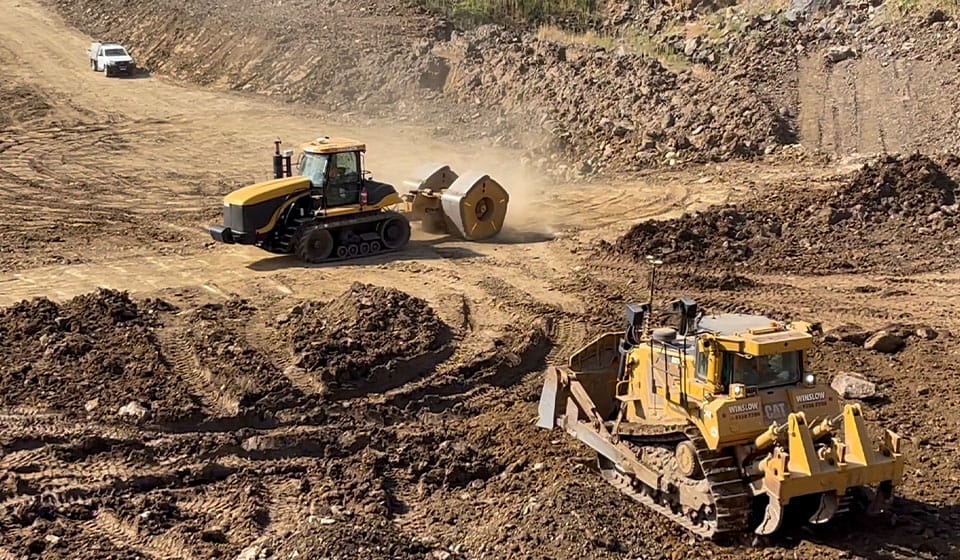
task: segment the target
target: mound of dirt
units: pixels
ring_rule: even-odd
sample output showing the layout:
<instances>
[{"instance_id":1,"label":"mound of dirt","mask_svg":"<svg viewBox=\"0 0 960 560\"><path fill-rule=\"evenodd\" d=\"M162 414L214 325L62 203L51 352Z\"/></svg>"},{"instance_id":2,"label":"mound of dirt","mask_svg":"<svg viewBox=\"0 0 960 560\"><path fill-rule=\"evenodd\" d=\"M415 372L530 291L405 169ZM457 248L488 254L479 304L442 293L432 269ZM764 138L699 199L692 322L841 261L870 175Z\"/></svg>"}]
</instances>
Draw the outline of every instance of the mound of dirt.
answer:
<instances>
[{"instance_id":1,"label":"mound of dirt","mask_svg":"<svg viewBox=\"0 0 960 560\"><path fill-rule=\"evenodd\" d=\"M722 274L710 274L680 273L679 279L683 285L706 290L735 291L757 287L758 283L750 278L732 273L727 272Z\"/></svg>"},{"instance_id":2,"label":"mound of dirt","mask_svg":"<svg viewBox=\"0 0 960 560\"><path fill-rule=\"evenodd\" d=\"M427 94L434 93L431 88L420 88L445 77L426 60L423 43L449 32L446 25L407 2L368 1L362 7L349 0L336 0L325 5L323 17L305 17L317 4L304 0L289 0L279 4L253 3L231 0L214 4L194 0L173 4L109 0L89 5L53 0L54 7L72 23L95 37L110 36L127 44L140 67L206 86L222 86L310 103L324 110L346 109L371 113L402 103L411 90Z\"/></svg>"},{"instance_id":3,"label":"mound of dirt","mask_svg":"<svg viewBox=\"0 0 960 560\"><path fill-rule=\"evenodd\" d=\"M144 312L123 292L101 289L94 293L78 296L61 305L44 298L21 302L0 311L0 352L5 357L0 366L0 403L6 406L28 406L77 412L87 411L94 415L115 415L119 408L135 400L149 408L154 418L175 418L193 413L197 406L192 397L172 380L170 366L164 359L154 331L157 323L152 315Z\"/></svg>"},{"instance_id":4,"label":"mound of dirt","mask_svg":"<svg viewBox=\"0 0 960 560\"><path fill-rule=\"evenodd\" d=\"M686 214L678 219L644 222L636 225L618 241L617 248L640 261L651 255L662 259L666 262L737 262L749 260L762 240L766 238L778 238L783 231L780 216L762 211L731 205L719 207L713 207L702 213Z\"/></svg>"},{"instance_id":5,"label":"mound of dirt","mask_svg":"<svg viewBox=\"0 0 960 560\"><path fill-rule=\"evenodd\" d=\"M955 156L940 157L943 165L928 156L914 154L909 156L891 155L865 165L845 180L841 188L829 194L815 191L773 193L755 204L713 206L702 212L684 215L677 219L643 222L635 226L613 245L602 243L602 249L644 260L650 254L669 263L755 265L771 271L807 272L928 270L946 266L960 226L957 219L956 182L943 169L956 167Z\"/></svg>"},{"instance_id":6,"label":"mound of dirt","mask_svg":"<svg viewBox=\"0 0 960 560\"><path fill-rule=\"evenodd\" d=\"M943 212L943 207L955 206L957 183L944 171L944 167L957 168L957 156L948 156L942 165L925 156L915 153L905 158L889 155L872 164L866 164L854 175L845 188L834 195L830 201L830 207L835 210L831 221L841 222L850 219L858 219L864 223L885 223L892 219L909 220L927 219L932 216L936 217Z\"/></svg>"},{"instance_id":7,"label":"mound of dirt","mask_svg":"<svg viewBox=\"0 0 960 560\"><path fill-rule=\"evenodd\" d=\"M922 56L921 60L956 61L957 24L940 18L887 25L885 8L865 12L857 1L832 3L829 10L786 22L780 7L698 5L696 10L670 4L605 3L587 35L561 30L540 34L532 27L485 25L464 30L423 8L423 3L336 0L327 5L324 18L303 18L313 5L302 0L265 4L228 0L213 5L196 0L170 5L146 2L49 0L69 22L94 36L113 36L129 45L145 66L178 79L269 95L328 109L341 109L427 122L459 138L480 136L520 149L546 172L573 177L594 171L761 156L787 145L803 144L846 153L862 143L883 143L883 151L943 146L956 151L956 120L941 118L939 107L956 105L955 84L941 81L955 71L927 64L900 74L892 63L903 57ZM885 103L900 88L910 88L910 81L936 81L909 114L895 102ZM825 119L852 124L856 134L824 127ZM836 85L829 75L851 71L849 85ZM831 47L847 54L818 66ZM849 103L858 91L872 99L871 103ZM890 76L890 85L875 81L880 68ZM924 127L904 127L918 118ZM855 137L852 145L839 136Z\"/></svg>"},{"instance_id":8,"label":"mound of dirt","mask_svg":"<svg viewBox=\"0 0 960 560\"><path fill-rule=\"evenodd\" d=\"M0 129L16 125L21 126L32 121L39 120L48 114L52 108L44 99L37 89L22 85L17 84L0 88Z\"/></svg>"},{"instance_id":9,"label":"mound of dirt","mask_svg":"<svg viewBox=\"0 0 960 560\"><path fill-rule=\"evenodd\" d=\"M526 136L540 138L536 156L547 158L556 152L571 156L550 166L572 177L600 170L656 166L685 160L714 161L762 155L767 148L797 141L780 100L768 95L752 81L741 81L732 88L729 80L702 80L687 71L673 71L654 58L632 51L612 52L604 47L551 41L529 33L484 26L434 48L455 63L447 85L447 94L466 104L478 99L485 105L501 108L529 121Z\"/></svg>"},{"instance_id":10,"label":"mound of dirt","mask_svg":"<svg viewBox=\"0 0 960 560\"><path fill-rule=\"evenodd\" d=\"M296 307L291 311L288 329L297 358L297 366L316 376L330 388L342 388L347 384L363 384L370 390L381 390L406 380L442 360L441 351L449 340L450 330L425 301L394 289L355 282L348 290L329 303L312 302Z\"/></svg>"}]
</instances>

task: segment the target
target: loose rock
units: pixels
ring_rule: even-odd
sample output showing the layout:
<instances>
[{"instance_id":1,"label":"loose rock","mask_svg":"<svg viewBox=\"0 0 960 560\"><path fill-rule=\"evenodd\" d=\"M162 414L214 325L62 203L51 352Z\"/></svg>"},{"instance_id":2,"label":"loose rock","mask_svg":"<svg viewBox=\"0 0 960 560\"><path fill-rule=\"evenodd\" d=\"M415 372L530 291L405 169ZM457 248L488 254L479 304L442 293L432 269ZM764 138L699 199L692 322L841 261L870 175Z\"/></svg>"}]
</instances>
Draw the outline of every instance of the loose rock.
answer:
<instances>
[{"instance_id":1,"label":"loose rock","mask_svg":"<svg viewBox=\"0 0 960 560\"><path fill-rule=\"evenodd\" d=\"M905 341L900 337L886 331L879 331L866 340L864 344L864 348L878 352L885 353L895 353L901 350L905 345Z\"/></svg>"},{"instance_id":2,"label":"loose rock","mask_svg":"<svg viewBox=\"0 0 960 560\"><path fill-rule=\"evenodd\" d=\"M855 374L840 374L834 378L831 384L832 388L845 398L850 399L867 399L877 394L876 385L859 375Z\"/></svg>"},{"instance_id":3,"label":"loose rock","mask_svg":"<svg viewBox=\"0 0 960 560\"><path fill-rule=\"evenodd\" d=\"M139 424L145 421L149 415L149 410L136 401L132 401L119 409L118 416L130 419Z\"/></svg>"}]
</instances>

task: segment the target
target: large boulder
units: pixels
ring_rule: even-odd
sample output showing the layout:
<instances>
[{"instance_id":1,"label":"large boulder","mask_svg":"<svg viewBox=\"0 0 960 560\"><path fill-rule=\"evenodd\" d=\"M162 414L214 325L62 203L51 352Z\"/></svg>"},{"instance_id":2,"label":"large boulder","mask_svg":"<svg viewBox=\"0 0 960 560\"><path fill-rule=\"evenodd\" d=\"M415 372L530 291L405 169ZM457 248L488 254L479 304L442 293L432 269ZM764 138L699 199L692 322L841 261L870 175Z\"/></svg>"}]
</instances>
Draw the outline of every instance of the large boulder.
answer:
<instances>
[{"instance_id":1,"label":"large boulder","mask_svg":"<svg viewBox=\"0 0 960 560\"><path fill-rule=\"evenodd\" d=\"M830 343L843 342L859 346L864 344L871 335L869 331L858 326L854 325L844 324L828 330L824 334L824 341Z\"/></svg>"},{"instance_id":2,"label":"large boulder","mask_svg":"<svg viewBox=\"0 0 960 560\"><path fill-rule=\"evenodd\" d=\"M877 395L877 388L875 383L871 382L859 374L847 373L841 373L835 377L831 383L831 387L846 399L867 399Z\"/></svg>"},{"instance_id":3,"label":"large boulder","mask_svg":"<svg viewBox=\"0 0 960 560\"><path fill-rule=\"evenodd\" d=\"M904 339L899 336L888 331L878 331L868 338L864 343L864 349L882 353L895 353L901 350L905 345Z\"/></svg>"}]
</instances>

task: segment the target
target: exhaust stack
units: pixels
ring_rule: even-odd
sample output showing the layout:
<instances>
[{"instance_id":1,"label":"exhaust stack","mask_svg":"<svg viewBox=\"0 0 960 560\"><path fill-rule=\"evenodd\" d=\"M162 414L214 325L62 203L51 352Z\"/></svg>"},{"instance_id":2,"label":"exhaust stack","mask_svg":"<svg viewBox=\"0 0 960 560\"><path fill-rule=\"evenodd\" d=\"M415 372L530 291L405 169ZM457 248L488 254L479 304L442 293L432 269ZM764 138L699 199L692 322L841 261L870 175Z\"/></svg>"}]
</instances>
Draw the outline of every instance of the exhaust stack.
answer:
<instances>
[{"instance_id":1,"label":"exhaust stack","mask_svg":"<svg viewBox=\"0 0 960 560\"><path fill-rule=\"evenodd\" d=\"M274 141L275 147L275 153L273 156L273 167L274 179L279 179L292 176L292 150L287 150L281 153L280 146L282 142L279 139Z\"/></svg>"}]
</instances>

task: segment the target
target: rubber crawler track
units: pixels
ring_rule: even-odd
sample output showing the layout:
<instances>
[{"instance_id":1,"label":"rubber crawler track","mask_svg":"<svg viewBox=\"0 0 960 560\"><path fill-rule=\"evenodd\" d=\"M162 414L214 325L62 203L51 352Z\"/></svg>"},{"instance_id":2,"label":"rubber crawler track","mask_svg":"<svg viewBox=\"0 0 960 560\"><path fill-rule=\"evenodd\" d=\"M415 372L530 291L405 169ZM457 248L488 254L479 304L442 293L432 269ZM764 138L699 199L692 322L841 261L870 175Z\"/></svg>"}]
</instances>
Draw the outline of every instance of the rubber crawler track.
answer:
<instances>
[{"instance_id":1,"label":"rubber crawler track","mask_svg":"<svg viewBox=\"0 0 960 560\"><path fill-rule=\"evenodd\" d=\"M382 223L392 218L399 218L409 223L404 215L393 211L380 211L358 217L354 216L344 218L323 220L322 217L305 217L293 219L275 241L273 246L263 246L264 249L280 254L288 254L296 256L295 249L297 238L297 232L311 225L318 225L331 232L336 237L337 231L357 226ZM339 242L335 242L334 249L329 257L321 261L309 263L313 264L322 264L346 261L397 252L403 249L406 243L396 248L390 248L383 246L381 240L381 249L363 254L340 256L336 255L336 249L341 246Z\"/></svg>"}]
</instances>

